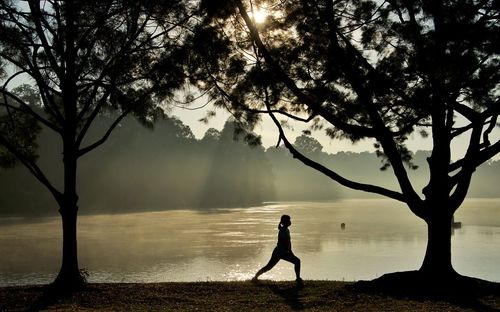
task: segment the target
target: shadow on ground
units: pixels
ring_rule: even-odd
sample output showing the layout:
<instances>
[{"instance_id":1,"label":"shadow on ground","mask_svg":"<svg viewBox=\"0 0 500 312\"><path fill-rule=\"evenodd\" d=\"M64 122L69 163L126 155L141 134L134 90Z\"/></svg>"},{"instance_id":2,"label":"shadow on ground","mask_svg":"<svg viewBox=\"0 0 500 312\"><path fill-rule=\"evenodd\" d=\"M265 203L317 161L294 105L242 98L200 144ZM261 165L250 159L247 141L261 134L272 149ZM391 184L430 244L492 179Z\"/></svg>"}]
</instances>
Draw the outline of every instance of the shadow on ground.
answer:
<instances>
[{"instance_id":1,"label":"shadow on ground","mask_svg":"<svg viewBox=\"0 0 500 312\"><path fill-rule=\"evenodd\" d=\"M280 296L289 307L293 310L304 310L303 296L301 291L303 288L303 286L299 286L291 284L291 285L268 284L267 287L276 295Z\"/></svg>"},{"instance_id":2,"label":"shadow on ground","mask_svg":"<svg viewBox=\"0 0 500 312\"><path fill-rule=\"evenodd\" d=\"M26 311L35 311L48 310L52 306L64 301L71 299L76 293L87 292L91 292L96 290L88 284L83 285L76 289L70 290L58 287L56 287L51 284L42 287L38 297L34 298L32 303Z\"/></svg>"}]
</instances>

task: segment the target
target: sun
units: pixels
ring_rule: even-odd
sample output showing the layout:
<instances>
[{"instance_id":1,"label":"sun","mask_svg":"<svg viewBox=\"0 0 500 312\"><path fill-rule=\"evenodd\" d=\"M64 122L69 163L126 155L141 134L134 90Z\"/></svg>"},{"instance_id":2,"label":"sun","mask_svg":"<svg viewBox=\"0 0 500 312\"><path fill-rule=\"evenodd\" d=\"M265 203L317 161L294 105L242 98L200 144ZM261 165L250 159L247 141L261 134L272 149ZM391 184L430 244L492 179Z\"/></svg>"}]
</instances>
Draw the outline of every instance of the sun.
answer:
<instances>
[{"instance_id":1,"label":"sun","mask_svg":"<svg viewBox=\"0 0 500 312\"><path fill-rule=\"evenodd\" d=\"M252 15L253 15L254 22L257 24L262 24L265 22L268 15L268 13L266 9L262 8L255 10Z\"/></svg>"}]
</instances>

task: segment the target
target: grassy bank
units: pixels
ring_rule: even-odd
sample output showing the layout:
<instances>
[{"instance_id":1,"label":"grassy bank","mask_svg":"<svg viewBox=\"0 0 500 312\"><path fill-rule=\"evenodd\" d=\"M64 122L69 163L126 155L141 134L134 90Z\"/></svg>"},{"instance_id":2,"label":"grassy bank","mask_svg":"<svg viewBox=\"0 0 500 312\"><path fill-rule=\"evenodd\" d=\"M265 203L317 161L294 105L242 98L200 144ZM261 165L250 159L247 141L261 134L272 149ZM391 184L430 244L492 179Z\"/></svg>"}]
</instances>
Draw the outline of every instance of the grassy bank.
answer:
<instances>
[{"instance_id":1,"label":"grassy bank","mask_svg":"<svg viewBox=\"0 0 500 312\"><path fill-rule=\"evenodd\" d=\"M361 290L352 283L329 281L305 281L304 287L299 288L292 282L262 281L256 284L249 282L212 282L178 283L124 284L89 284L88 288L65 298L56 300L44 297L44 286L0 287L0 311L52 310L57 311L227 311L396 311L500 311L500 296L491 294L473 298L410 298L399 295L390 295L371 291L369 292Z\"/></svg>"}]
</instances>

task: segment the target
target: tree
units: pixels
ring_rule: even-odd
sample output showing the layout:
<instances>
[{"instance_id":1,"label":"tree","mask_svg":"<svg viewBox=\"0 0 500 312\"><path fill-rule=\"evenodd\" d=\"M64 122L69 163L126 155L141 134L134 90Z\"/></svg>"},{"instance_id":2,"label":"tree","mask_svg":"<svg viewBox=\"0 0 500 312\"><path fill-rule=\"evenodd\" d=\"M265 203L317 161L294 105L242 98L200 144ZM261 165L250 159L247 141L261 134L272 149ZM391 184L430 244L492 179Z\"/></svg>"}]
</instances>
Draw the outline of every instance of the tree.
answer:
<instances>
[{"instance_id":1,"label":"tree","mask_svg":"<svg viewBox=\"0 0 500 312\"><path fill-rule=\"evenodd\" d=\"M208 172L200 200L200 206L209 208L220 207L244 207L254 205L258 205L267 200L271 200L274 195L274 179L271 165L267 158L263 147L259 145L255 146L249 146L243 142L245 138L253 140L256 134L246 133L234 120L228 119L220 133L214 129L208 129L202 141L211 145L203 148L210 158Z\"/></svg>"},{"instance_id":2,"label":"tree","mask_svg":"<svg viewBox=\"0 0 500 312\"><path fill-rule=\"evenodd\" d=\"M126 115L132 114L148 127L163 113L162 107L175 90L184 83L184 75L181 67L185 54L181 49L185 35L184 26L191 21L193 7L190 2L168 1L154 1L140 2L124 0L44 1L21 1L0 0L0 63L3 75L0 106L0 151L9 166L15 160L26 166L34 177L48 189L56 201L62 218L63 238L62 267L53 285L69 290L81 286L84 281L78 267L76 226L78 207L77 182L77 167L79 159L104 143ZM63 181L60 186L36 163L34 131L41 126L59 135L62 148ZM97 139L89 138L88 134L98 116L115 110L115 119ZM13 87L23 81L37 86L34 90L24 87L16 92Z\"/></svg>"},{"instance_id":3,"label":"tree","mask_svg":"<svg viewBox=\"0 0 500 312\"><path fill-rule=\"evenodd\" d=\"M322 152L323 147L319 141L314 138L304 134L303 134L299 136L298 136L293 144L295 148L304 154L318 154Z\"/></svg>"},{"instance_id":4,"label":"tree","mask_svg":"<svg viewBox=\"0 0 500 312\"><path fill-rule=\"evenodd\" d=\"M199 31L205 40L204 51L200 51L198 63L206 62L195 78L209 83L198 85L209 91L216 102L253 127L258 121L258 114L268 114L276 126L279 138L294 157L306 165L325 174L333 180L349 188L381 195L405 203L414 214L426 222L428 230L428 242L425 257L419 272L421 276L443 281L457 276L451 262L451 221L454 213L465 199L473 174L477 167L500 152L500 141L492 133L498 128L500 59L500 13L497 0L412 1L400 0L374 1L340 0L286 1L282 2L233 0L221 3L217 10L206 5L206 21ZM278 116L311 125L311 130L325 130L330 137L352 140L372 139L378 154L385 162L383 169L391 168L399 186L399 190L354 181L314 161L294 147L287 138L287 129ZM430 177L421 193L415 189L407 171L415 168L405 142L414 131L430 138L434 146L427 160ZM452 145L460 136L468 141L467 151L456 160L452 160ZM267 11L265 22L252 18L256 11Z\"/></svg>"}]
</instances>

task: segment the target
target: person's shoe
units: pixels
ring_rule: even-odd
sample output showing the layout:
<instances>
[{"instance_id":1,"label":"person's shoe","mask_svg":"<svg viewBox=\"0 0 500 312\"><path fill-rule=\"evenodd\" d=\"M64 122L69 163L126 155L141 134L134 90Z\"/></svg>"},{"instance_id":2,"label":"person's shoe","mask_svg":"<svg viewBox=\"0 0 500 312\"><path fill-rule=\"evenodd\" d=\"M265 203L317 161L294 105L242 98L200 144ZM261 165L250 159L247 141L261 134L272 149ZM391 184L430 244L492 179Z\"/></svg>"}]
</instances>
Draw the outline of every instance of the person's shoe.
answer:
<instances>
[{"instance_id":1,"label":"person's shoe","mask_svg":"<svg viewBox=\"0 0 500 312\"><path fill-rule=\"evenodd\" d=\"M252 283L258 283L259 281L257 277L255 275L251 280Z\"/></svg>"},{"instance_id":2,"label":"person's shoe","mask_svg":"<svg viewBox=\"0 0 500 312\"><path fill-rule=\"evenodd\" d=\"M296 280L297 286L301 287L304 286L304 283L302 279L301 278L297 278Z\"/></svg>"}]
</instances>

